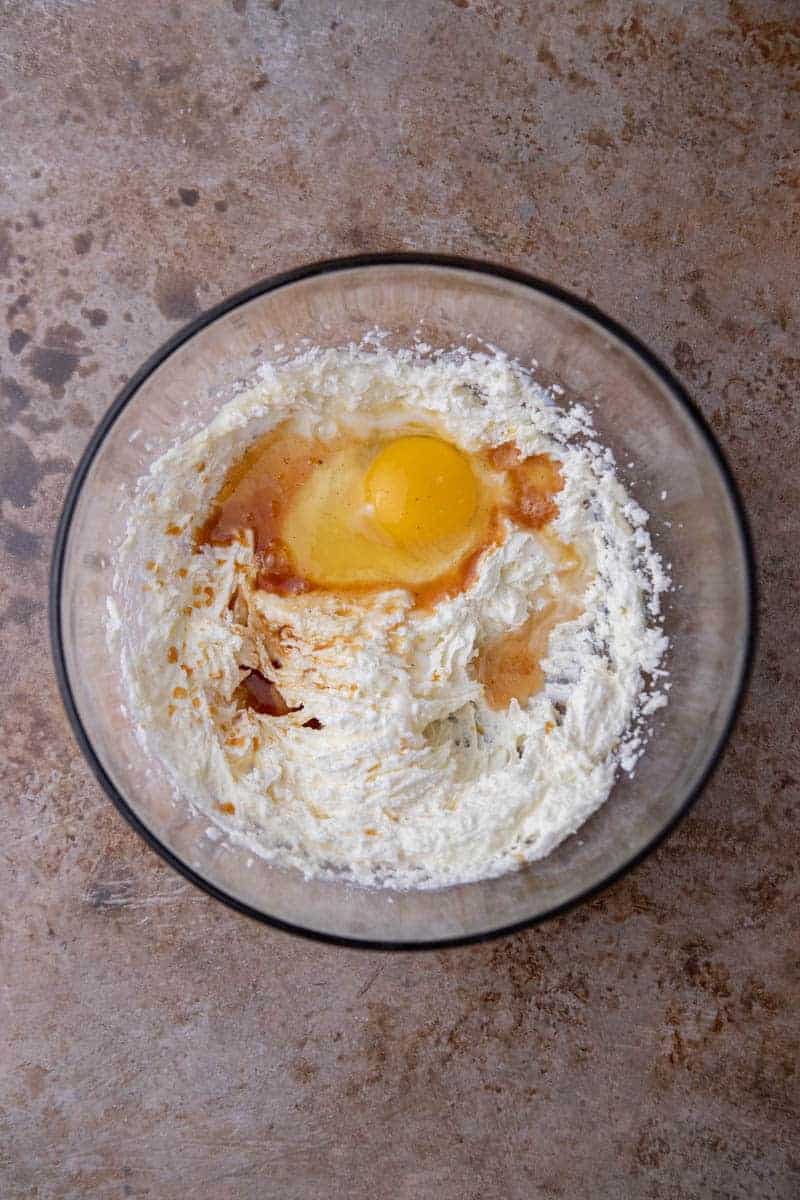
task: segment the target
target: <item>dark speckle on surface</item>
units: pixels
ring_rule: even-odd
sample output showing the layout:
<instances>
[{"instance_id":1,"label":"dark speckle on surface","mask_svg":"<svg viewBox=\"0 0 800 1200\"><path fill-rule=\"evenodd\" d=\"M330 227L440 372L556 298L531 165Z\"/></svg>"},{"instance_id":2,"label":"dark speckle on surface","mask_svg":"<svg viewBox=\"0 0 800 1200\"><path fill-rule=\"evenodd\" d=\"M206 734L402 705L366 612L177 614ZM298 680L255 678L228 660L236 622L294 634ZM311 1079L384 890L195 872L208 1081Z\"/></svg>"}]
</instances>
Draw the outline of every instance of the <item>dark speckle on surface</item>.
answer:
<instances>
[{"instance_id":1,"label":"dark speckle on surface","mask_svg":"<svg viewBox=\"0 0 800 1200\"><path fill-rule=\"evenodd\" d=\"M30 303L30 296L26 294L22 293L9 305L6 311L6 320L10 323L16 319L18 315L24 311Z\"/></svg>"},{"instance_id":2,"label":"dark speckle on surface","mask_svg":"<svg viewBox=\"0 0 800 1200\"><path fill-rule=\"evenodd\" d=\"M44 606L42 601L36 598L19 595L13 595L0 613L0 629L9 624L23 627L26 630L30 630L35 617L42 612Z\"/></svg>"},{"instance_id":3,"label":"dark speckle on surface","mask_svg":"<svg viewBox=\"0 0 800 1200\"><path fill-rule=\"evenodd\" d=\"M77 353L57 347L36 346L30 351L29 364L31 373L34 378L46 384L54 396L63 396L65 385L75 372L80 360Z\"/></svg>"},{"instance_id":4,"label":"dark speckle on surface","mask_svg":"<svg viewBox=\"0 0 800 1200\"><path fill-rule=\"evenodd\" d=\"M137 5L125 0L3 5L0 98L4 157L0 202L0 294L6 334L0 346L0 782L3 818L0 854L0 1196L5 1200L183 1200L187 1194L223 1200L307 1200L334 1192L353 1200L582 1200L796 1200L800 1196L797 941L800 775L797 722L800 473L797 123L800 33L796 0L579 0L566 4L527 1L221 0ZM680 374L721 440L750 511L759 559L762 635L748 700L720 768L692 813L637 871L568 915L499 942L435 954L367 954L301 942L230 913L171 872L120 819L91 776L70 734L47 658L47 560L70 472L117 389L180 324L239 288L312 259L389 248L452 252L492 259L558 282L624 322Z\"/></svg>"},{"instance_id":5,"label":"dark speckle on surface","mask_svg":"<svg viewBox=\"0 0 800 1200\"><path fill-rule=\"evenodd\" d=\"M10 222L6 221L0 221L0 277L9 277L13 251L13 244L10 236L9 229Z\"/></svg>"},{"instance_id":6,"label":"dark speckle on surface","mask_svg":"<svg viewBox=\"0 0 800 1200\"><path fill-rule=\"evenodd\" d=\"M68 459L60 458L37 460L24 440L16 434L7 432L0 441L0 499L6 500L16 508L25 508L33 503L36 491L43 479L52 474L66 474L72 465Z\"/></svg>"},{"instance_id":7,"label":"dark speckle on surface","mask_svg":"<svg viewBox=\"0 0 800 1200\"><path fill-rule=\"evenodd\" d=\"M0 527L0 537L6 551L12 558L26 560L33 560L41 557L43 539L41 535L33 533L17 525L13 521L6 519Z\"/></svg>"},{"instance_id":8,"label":"dark speckle on surface","mask_svg":"<svg viewBox=\"0 0 800 1200\"><path fill-rule=\"evenodd\" d=\"M27 390L12 377L1 377L0 382L0 411L4 420L10 423L29 405L30 399Z\"/></svg>"},{"instance_id":9,"label":"dark speckle on surface","mask_svg":"<svg viewBox=\"0 0 800 1200\"><path fill-rule=\"evenodd\" d=\"M8 340L9 351L14 355L18 355L31 339L29 334L20 329L13 329L9 335Z\"/></svg>"},{"instance_id":10,"label":"dark speckle on surface","mask_svg":"<svg viewBox=\"0 0 800 1200\"><path fill-rule=\"evenodd\" d=\"M155 300L162 315L169 320L186 320L196 315L201 310L196 294L197 282L184 271L161 271L158 275L154 292Z\"/></svg>"},{"instance_id":11,"label":"dark speckle on surface","mask_svg":"<svg viewBox=\"0 0 800 1200\"><path fill-rule=\"evenodd\" d=\"M88 231L75 234L72 240L75 253L79 256L83 256L88 254L92 246L93 240L93 236L91 232Z\"/></svg>"},{"instance_id":12,"label":"dark speckle on surface","mask_svg":"<svg viewBox=\"0 0 800 1200\"><path fill-rule=\"evenodd\" d=\"M82 316L87 320L93 328L100 328L108 323L108 315L106 311L101 308L85 308L81 310Z\"/></svg>"},{"instance_id":13,"label":"dark speckle on surface","mask_svg":"<svg viewBox=\"0 0 800 1200\"><path fill-rule=\"evenodd\" d=\"M69 406L68 413L68 417L72 424L80 428L92 428L94 421L93 417L89 409L83 404L79 402L75 402Z\"/></svg>"}]
</instances>

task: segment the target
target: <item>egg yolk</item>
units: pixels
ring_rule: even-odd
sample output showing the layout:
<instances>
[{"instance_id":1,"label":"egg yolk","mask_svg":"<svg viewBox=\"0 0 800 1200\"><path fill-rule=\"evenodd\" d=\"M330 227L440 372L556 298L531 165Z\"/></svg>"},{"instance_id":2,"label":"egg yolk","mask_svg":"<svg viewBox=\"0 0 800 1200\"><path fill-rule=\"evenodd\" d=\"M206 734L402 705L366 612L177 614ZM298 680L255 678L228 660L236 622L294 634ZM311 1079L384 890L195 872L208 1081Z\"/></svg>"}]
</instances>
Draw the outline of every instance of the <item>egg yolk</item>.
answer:
<instances>
[{"instance_id":1,"label":"egg yolk","mask_svg":"<svg viewBox=\"0 0 800 1200\"><path fill-rule=\"evenodd\" d=\"M475 477L466 456L454 446L434 436L410 435L398 438L383 448L374 459L365 477L365 494L375 522L401 546L407 549L430 546L467 529L475 513L478 502L478 490Z\"/></svg>"}]
</instances>

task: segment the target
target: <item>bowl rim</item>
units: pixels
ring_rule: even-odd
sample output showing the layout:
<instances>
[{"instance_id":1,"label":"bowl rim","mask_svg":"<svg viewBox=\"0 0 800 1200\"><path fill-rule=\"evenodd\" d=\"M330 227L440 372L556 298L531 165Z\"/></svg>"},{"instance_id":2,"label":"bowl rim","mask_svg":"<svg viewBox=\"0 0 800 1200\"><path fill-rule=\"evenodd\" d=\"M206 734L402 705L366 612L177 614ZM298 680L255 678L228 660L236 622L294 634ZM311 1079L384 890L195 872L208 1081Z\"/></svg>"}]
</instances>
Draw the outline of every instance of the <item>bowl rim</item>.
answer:
<instances>
[{"instance_id":1,"label":"bowl rim","mask_svg":"<svg viewBox=\"0 0 800 1200\"><path fill-rule=\"evenodd\" d=\"M315 941L361 950L392 951L438 950L481 943L527 929L568 911L606 889L638 866L672 831L694 805L716 769L740 711L752 671L757 633L757 582L755 554L746 509L728 461L702 413L671 369L627 328L588 301L554 283L527 272L488 261L453 255L418 252L381 252L320 260L267 277L233 294L194 318L159 346L122 387L93 432L70 481L57 526L51 560L48 613L52 656L60 695L76 741L98 782L124 819L163 860L195 886L233 910L270 927ZM414 941L355 938L312 929L272 916L233 896L199 874L176 855L144 824L112 782L95 752L79 713L67 671L61 616L61 598L66 548L77 501L92 463L121 412L133 398L144 382L170 355L202 329L248 301L304 279L345 270L396 266L417 266L453 269L504 279L555 299L601 326L648 366L684 409L698 431L716 465L732 506L745 564L746 617L745 646L730 712L699 780L669 821L638 851L603 878L568 899L536 915L477 933Z\"/></svg>"}]
</instances>

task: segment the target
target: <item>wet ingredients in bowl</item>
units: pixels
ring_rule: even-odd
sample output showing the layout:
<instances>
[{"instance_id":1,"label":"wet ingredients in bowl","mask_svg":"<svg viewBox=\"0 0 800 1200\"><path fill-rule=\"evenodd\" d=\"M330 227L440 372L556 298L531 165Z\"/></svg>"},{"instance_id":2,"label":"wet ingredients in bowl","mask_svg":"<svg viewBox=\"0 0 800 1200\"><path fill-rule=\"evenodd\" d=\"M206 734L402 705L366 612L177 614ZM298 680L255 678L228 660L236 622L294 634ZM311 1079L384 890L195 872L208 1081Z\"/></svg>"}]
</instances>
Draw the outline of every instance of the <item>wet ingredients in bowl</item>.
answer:
<instances>
[{"instance_id":1,"label":"wet ingredients in bowl","mask_svg":"<svg viewBox=\"0 0 800 1200\"><path fill-rule=\"evenodd\" d=\"M658 603L667 581L646 529L647 517L617 480L611 455L595 442L586 410L561 408L527 373L501 356L459 352L425 359L412 352L352 348L309 352L280 366L263 366L256 384L221 407L210 425L161 456L139 486L109 603L109 632L122 659L132 715L141 737L170 770L179 803L192 803L259 854L312 875L335 873L367 885L439 886L497 875L548 854L608 798L619 766L630 770L645 743L641 721L665 702L660 664L666 648Z\"/></svg>"}]
</instances>

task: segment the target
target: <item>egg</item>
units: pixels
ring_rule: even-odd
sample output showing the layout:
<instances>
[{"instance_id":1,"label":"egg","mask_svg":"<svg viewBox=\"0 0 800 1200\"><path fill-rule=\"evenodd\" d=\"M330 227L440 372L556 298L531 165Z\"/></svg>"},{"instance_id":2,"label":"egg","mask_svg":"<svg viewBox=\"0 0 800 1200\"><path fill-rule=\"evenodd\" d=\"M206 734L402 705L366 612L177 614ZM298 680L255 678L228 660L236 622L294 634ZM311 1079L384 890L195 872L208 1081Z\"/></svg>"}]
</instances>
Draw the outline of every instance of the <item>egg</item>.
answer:
<instances>
[{"instance_id":1,"label":"egg","mask_svg":"<svg viewBox=\"0 0 800 1200\"><path fill-rule=\"evenodd\" d=\"M563 485L557 463L542 454L524 458L512 444L471 454L432 428L342 435L325 440L303 438L289 421L259 440L231 469L208 518L197 533L196 543L222 545L247 531L253 536L260 588L288 595L310 590L377 591L395 588L409 589L418 604L431 604L469 585L479 555L502 538L501 514L512 514L518 525L540 528L558 511L551 499Z\"/></svg>"}]
</instances>

